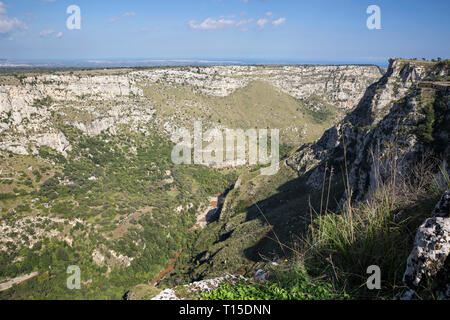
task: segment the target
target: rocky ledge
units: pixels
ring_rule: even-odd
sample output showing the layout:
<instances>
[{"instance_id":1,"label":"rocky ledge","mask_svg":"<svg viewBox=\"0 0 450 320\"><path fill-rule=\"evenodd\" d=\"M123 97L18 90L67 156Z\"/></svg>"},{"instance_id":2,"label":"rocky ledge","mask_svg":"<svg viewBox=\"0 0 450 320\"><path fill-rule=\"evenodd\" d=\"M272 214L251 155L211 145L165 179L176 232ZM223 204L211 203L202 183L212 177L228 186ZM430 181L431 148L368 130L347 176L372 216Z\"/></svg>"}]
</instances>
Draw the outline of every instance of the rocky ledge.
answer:
<instances>
[{"instance_id":1,"label":"rocky ledge","mask_svg":"<svg viewBox=\"0 0 450 320\"><path fill-rule=\"evenodd\" d=\"M415 299L420 299L420 295L417 291L420 285L424 283L428 277L432 284L432 289L435 293L437 298L441 299L450 300L450 261L449 257L450 253L450 190L447 190L432 213L432 217L427 219L419 228L416 234L414 247L407 261L407 267L403 279L404 284L409 288L401 298L406 300Z\"/></svg>"}]
</instances>

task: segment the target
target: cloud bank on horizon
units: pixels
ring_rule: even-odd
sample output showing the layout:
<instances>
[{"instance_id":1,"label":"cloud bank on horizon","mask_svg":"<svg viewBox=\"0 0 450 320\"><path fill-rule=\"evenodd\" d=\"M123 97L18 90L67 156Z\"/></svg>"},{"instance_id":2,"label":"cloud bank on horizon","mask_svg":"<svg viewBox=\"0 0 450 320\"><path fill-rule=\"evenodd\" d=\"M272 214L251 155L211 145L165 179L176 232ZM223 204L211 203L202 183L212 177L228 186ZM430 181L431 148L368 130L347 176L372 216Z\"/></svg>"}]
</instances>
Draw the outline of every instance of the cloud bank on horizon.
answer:
<instances>
[{"instance_id":1,"label":"cloud bank on horizon","mask_svg":"<svg viewBox=\"0 0 450 320\"><path fill-rule=\"evenodd\" d=\"M270 61L341 61L365 63L375 63L385 61L390 57L409 57L424 58L449 57L450 43L448 39L450 2L445 0L433 0L426 2L418 0L405 0L391 1L385 0L367 1L355 0L341 1L325 0L310 2L283 0L219 0L187 1L181 0L163 1L142 1L138 0L116 1L58 0L0 0L0 58L13 59L120 59L157 58L258 59ZM367 7L373 3L381 8L382 29L377 30L367 30ZM81 10L81 30L70 30L66 29L67 7L77 5Z\"/></svg>"}]
</instances>

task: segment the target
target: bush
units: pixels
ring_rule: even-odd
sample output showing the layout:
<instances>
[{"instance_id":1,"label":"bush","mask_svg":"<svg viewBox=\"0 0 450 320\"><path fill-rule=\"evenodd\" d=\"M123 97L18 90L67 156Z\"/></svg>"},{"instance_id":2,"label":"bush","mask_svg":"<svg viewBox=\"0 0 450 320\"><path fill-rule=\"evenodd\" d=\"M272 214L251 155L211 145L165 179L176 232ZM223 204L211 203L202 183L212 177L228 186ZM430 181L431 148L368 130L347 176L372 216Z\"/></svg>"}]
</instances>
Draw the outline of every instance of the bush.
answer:
<instances>
[{"instance_id":1,"label":"bush","mask_svg":"<svg viewBox=\"0 0 450 320\"><path fill-rule=\"evenodd\" d=\"M434 110L433 105L432 103L427 103L422 110L423 116L424 114L424 119L418 124L417 129L417 133L419 137L420 138L427 143L432 143L434 140L433 135L435 119L435 114Z\"/></svg>"},{"instance_id":2,"label":"bush","mask_svg":"<svg viewBox=\"0 0 450 320\"><path fill-rule=\"evenodd\" d=\"M425 155L422 160L417 162L415 166L409 168L407 177L402 177L396 163L390 162L392 169L390 179L383 181L379 176L375 176L377 188L366 201L353 206L346 206L338 213L328 212L313 219L307 234L304 238L299 251L304 253L296 257L312 272L325 273L332 279L336 286L348 286L357 297L371 297L375 294L390 299L394 296L399 287L403 287L402 278L405 270L407 258L412 248L415 234L410 230L415 230L432 211L445 189L449 189L449 181L448 176L444 175L445 183L437 182L435 176L436 163L441 162ZM367 290L365 284L367 280L367 268L372 265L378 265L382 271L382 292L375 292ZM386 161L393 161L389 154ZM375 165L380 159L374 161Z\"/></svg>"},{"instance_id":3,"label":"bush","mask_svg":"<svg viewBox=\"0 0 450 320\"><path fill-rule=\"evenodd\" d=\"M36 107L40 107L44 106L48 107L53 103L53 99L49 96L47 96L41 99L35 99L33 103L33 106Z\"/></svg>"},{"instance_id":4,"label":"bush","mask_svg":"<svg viewBox=\"0 0 450 320\"><path fill-rule=\"evenodd\" d=\"M266 281L268 282L244 281L240 281L235 284L228 282L221 284L218 288L211 292L202 294L202 299L217 300L319 300L342 299L349 299L345 293L337 294L330 283L312 279L303 268L285 273L277 273L277 282Z\"/></svg>"}]
</instances>

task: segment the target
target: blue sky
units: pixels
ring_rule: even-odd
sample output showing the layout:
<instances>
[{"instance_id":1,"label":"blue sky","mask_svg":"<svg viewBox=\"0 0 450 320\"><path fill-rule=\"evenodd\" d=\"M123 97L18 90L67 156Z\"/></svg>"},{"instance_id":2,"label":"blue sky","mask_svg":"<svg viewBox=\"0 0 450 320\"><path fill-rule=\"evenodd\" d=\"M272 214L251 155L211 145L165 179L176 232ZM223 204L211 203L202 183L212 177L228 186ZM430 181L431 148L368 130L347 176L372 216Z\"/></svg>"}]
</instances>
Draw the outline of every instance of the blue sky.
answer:
<instances>
[{"instance_id":1,"label":"blue sky","mask_svg":"<svg viewBox=\"0 0 450 320\"><path fill-rule=\"evenodd\" d=\"M0 58L15 59L130 59L151 58L174 59L218 59L241 60L338 62L383 63L390 57L450 58L450 18L450 0L389 0L385 1L377 0L310 0L144 0L0 0ZM80 31L66 29L67 7L74 4L80 6L82 18ZM369 30L366 25L368 5L380 6L382 30Z\"/></svg>"}]
</instances>

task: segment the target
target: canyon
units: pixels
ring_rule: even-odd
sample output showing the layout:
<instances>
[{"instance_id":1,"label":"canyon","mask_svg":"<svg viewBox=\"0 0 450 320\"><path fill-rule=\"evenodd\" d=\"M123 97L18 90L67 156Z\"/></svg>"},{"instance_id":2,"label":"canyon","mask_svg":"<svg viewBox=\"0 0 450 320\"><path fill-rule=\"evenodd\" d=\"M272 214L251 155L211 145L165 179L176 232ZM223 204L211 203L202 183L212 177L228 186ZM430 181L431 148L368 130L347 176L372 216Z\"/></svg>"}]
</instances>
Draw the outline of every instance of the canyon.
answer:
<instances>
[{"instance_id":1,"label":"canyon","mask_svg":"<svg viewBox=\"0 0 450 320\"><path fill-rule=\"evenodd\" d=\"M20 286L2 292L0 298L19 298L31 292L35 297L117 299L126 294L139 298L135 291L154 292L153 278L160 289L231 274L251 278L256 269L262 269L271 262L279 264L292 258L279 243L292 244L292 238L308 232L312 207L320 205L320 212L328 213L367 199L377 190L378 182L413 172L418 158L430 150L440 157L438 165L446 175L449 150L448 82L437 80L449 78L448 64L399 59L394 59L387 70L363 65L327 66L323 65L171 67L57 71L42 73L0 74L0 209L0 255L5 264L0 271L0 282L34 272L40 274ZM210 167L174 164L169 157L176 141L170 141L179 128L191 129L199 119L206 128L260 129L279 128L282 153L279 172L272 176L259 175L258 166ZM72 293L61 286L65 278L65 266L70 263L82 265L83 289ZM330 203L322 210L324 187L327 180ZM223 192L226 196L217 208L210 200ZM214 214L204 220L204 212L214 208ZM395 174L387 159L395 158ZM47 282L47 288L39 288L37 283Z\"/></svg>"}]
</instances>

